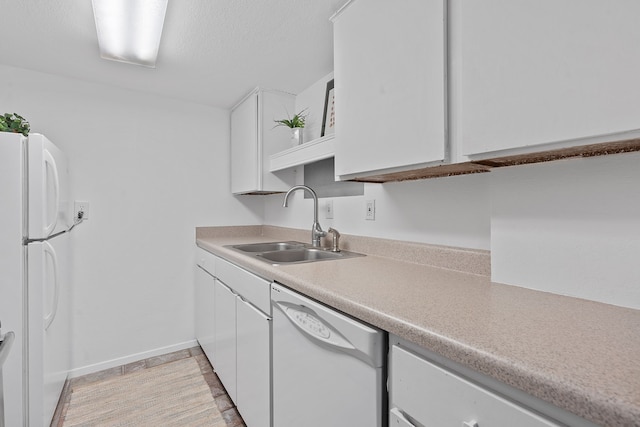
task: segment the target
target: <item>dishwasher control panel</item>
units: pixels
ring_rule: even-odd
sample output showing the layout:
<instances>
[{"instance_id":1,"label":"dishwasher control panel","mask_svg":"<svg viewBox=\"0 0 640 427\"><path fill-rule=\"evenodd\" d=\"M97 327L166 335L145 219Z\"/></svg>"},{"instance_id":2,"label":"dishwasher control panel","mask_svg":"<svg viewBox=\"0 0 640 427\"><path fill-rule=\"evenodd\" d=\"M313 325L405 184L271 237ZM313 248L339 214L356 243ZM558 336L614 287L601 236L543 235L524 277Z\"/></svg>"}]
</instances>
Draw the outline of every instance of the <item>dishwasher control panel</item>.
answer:
<instances>
[{"instance_id":1,"label":"dishwasher control panel","mask_svg":"<svg viewBox=\"0 0 640 427\"><path fill-rule=\"evenodd\" d=\"M323 324L321 320L320 320L311 314L291 307L290 306L287 310L292 318L297 322L300 327L304 329L308 332L317 336L324 339L328 339L331 335L330 329Z\"/></svg>"}]
</instances>

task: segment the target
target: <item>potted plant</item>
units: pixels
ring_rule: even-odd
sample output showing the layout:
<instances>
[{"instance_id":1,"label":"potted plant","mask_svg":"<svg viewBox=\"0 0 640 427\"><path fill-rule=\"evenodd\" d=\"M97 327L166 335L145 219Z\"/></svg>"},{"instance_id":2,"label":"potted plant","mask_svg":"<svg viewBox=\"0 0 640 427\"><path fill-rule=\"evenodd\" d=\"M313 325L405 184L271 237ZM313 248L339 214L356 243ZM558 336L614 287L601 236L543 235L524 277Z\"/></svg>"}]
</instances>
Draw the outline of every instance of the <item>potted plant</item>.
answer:
<instances>
[{"instance_id":1,"label":"potted plant","mask_svg":"<svg viewBox=\"0 0 640 427\"><path fill-rule=\"evenodd\" d=\"M291 129L291 140L292 146L296 146L303 143L303 130L307 116L306 109L303 109L292 117L285 119L273 120L277 124L273 127L283 126Z\"/></svg>"},{"instance_id":2,"label":"potted plant","mask_svg":"<svg viewBox=\"0 0 640 427\"><path fill-rule=\"evenodd\" d=\"M6 112L4 115L0 115L0 131L7 132L20 133L25 136L28 136L30 130L30 126L28 121L21 116L15 113L11 114Z\"/></svg>"}]
</instances>

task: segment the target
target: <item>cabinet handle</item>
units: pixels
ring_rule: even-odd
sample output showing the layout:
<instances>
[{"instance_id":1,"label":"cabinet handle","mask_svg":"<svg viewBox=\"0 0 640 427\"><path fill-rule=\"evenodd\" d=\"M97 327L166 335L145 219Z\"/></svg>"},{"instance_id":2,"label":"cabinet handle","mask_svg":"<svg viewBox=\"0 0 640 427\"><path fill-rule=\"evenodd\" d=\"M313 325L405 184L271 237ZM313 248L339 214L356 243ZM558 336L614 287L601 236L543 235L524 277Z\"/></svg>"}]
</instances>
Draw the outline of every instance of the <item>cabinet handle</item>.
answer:
<instances>
[{"instance_id":1,"label":"cabinet handle","mask_svg":"<svg viewBox=\"0 0 640 427\"><path fill-rule=\"evenodd\" d=\"M231 288L229 287L221 281L217 279L216 280L216 281L223 289L227 291L233 295L237 295L235 291Z\"/></svg>"},{"instance_id":2,"label":"cabinet handle","mask_svg":"<svg viewBox=\"0 0 640 427\"><path fill-rule=\"evenodd\" d=\"M390 409L390 427L417 427L406 418L405 418L404 414L397 408Z\"/></svg>"},{"instance_id":3,"label":"cabinet handle","mask_svg":"<svg viewBox=\"0 0 640 427\"><path fill-rule=\"evenodd\" d=\"M250 302L244 298L240 295L237 295L238 300L242 303L246 305L248 307L265 320L267 321L271 321L273 319L272 318L268 316Z\"/></svg>"}]
</instances>

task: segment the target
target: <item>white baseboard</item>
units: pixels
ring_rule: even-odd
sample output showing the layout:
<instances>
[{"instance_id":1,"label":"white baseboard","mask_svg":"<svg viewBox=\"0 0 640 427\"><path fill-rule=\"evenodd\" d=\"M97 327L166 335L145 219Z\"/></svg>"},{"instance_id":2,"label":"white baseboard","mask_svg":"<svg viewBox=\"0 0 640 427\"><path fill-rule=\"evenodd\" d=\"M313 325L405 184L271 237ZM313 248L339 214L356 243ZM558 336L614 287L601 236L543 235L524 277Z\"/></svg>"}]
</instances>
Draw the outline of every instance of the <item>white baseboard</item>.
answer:
<instances>
[{"instance_id":1,"label":"white baseboard","mask_svg":"<svg viewBox=\"0 0 640 427\"><path fill-rule=\"evenodd\" d=\"M198 342L195 340L188 341L172 345L134 354L119 358L113 359L98 363L72 369L69 373L68 378L74 378L112 368L141 360L193 347L198 346Z\"/></svg>"}]
</instances>

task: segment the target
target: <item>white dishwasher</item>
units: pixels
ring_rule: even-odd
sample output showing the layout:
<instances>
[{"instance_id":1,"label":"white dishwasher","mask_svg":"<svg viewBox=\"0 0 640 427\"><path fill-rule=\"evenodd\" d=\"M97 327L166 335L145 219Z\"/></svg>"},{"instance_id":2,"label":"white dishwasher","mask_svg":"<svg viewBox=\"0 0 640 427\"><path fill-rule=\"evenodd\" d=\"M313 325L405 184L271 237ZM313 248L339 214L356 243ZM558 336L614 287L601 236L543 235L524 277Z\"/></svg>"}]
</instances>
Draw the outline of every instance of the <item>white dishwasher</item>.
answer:
<instances>
[{"instance_id":1,"label":"white dishwasher","mask_svg":"<svg viewBox=\"0 0 640 427\"><path fill-rule=\"evenodd\" d=\"M385 362L386 336L385 332L344 315L273 282L271 292L273 319L273 425L279 427L359 427L381 427L387 424L386 403L387 399Z\"/></svg>"}]
</instances>

